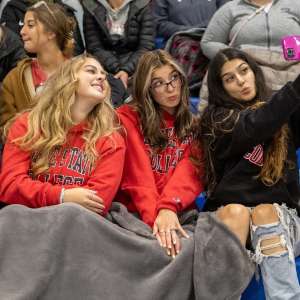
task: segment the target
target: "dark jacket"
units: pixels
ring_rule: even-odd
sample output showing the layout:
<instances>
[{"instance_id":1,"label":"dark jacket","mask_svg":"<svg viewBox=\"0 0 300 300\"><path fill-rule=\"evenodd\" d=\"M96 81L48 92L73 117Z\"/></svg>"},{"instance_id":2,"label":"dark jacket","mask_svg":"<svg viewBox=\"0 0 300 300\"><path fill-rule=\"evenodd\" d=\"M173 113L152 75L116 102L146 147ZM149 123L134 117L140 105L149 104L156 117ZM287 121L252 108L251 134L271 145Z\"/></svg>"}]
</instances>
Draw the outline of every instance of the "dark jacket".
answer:
<instances>
[{"instance_id":1,"label":"dark jacket","mask_svg":"<svg viewBox=\"0 0 300 300\"><path fill-rule=\"evenodd\" d=\"M115 74L119 71L122 70L131 75L133 74L139 58L145 51L154 49L155 26L149 5L149 0L133 0L129 5L128 19L125 25L125 36L117 41L113 40L109 33L106 24L106 8L96 0L87 0L82 2L84 10L84 32L87 50L98 58L101 63L107 71Z\"/></svg>"},{"instance_id":2,"label":"dark jacket","mask_svg":"<svg viewBox=\"0 0 300 300\"><path fill-rule=\"evenodd\" d=\"M23 22L26 11L33 3L29 0L10 0L4 8L2 14L0 22L4 24L9 28L16 33L19 34L22 27ZM84 52L84 47L77 21L74 15L74 9L71 7L63 3L59 0L53 1L63 6L68 16L73 16L77 24L74 33L75 47L74 52L75 56Z\"/></svg>"},{"instance_id":3,"label":"dark jacket","mask_svg":"<svg viewBox=\"0 0 300 300\"><path fill-rule=\"evenodd\" d=\"M0 43L0 82L2 82L4 78L9 71L16 66L18 61L22 59L26 56L23 46L18 36L13 32L9 29L4 26L1 26L1 27L3 31L3 37L1 42Z\"/></svg>"},{"instance_id":4,"label":"dark jacket","mask_svg":"<svg viewBox=\"0 0 300 300\"><path fill-rule=\"evenodd\" d=\"M232 203L239 203L249 207L253 207L263 203L286 203L288 207L295 208L299 211L298 202L300 198L299 181L299 177L296 156L296 148L300 146L300 76L293 83L289 83L273 96L269 102L256 110L246 109L241 112L237 122L234 126L233 131L220 135L212 146L215 169L217 176L217 184L211 195L207 201L205 208L208 210L216 210L218 207ZM290 134L288 148L287 160L282 178L275 184L271 186L264 185L258 177L261 170L265 154L275 133L287 122L290 128Z\"/></svg>"}]
</instances>

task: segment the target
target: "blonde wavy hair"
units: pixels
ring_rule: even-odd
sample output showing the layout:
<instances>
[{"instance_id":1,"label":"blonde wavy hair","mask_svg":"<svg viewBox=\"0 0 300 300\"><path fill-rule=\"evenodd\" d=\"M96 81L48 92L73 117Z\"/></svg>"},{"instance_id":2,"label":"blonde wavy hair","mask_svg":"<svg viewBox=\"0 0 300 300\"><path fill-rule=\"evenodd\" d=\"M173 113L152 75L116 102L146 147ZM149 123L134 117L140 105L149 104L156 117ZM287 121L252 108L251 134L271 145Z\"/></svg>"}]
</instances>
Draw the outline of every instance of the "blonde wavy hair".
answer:
<instances>
[{"instance_id":1,"label":"blonde wavy hair","mask_svg":"<svg viewBox=\"0 0 300 300\"><path fill-rule=\"evenodd\" d=\"M161 128L162 117L160 108L154 99L151 92L151 82L154 71L162 67L167 65L171 67L179 73L181 81L181 100L175 114L175 131L177 136L180 140L190 134L193 120L192 115L189 110L189 92L187 79L183 70L170 55L169 53L163 50L157 50L144 53L140 59L135 73L133 79L133 90L132 94L133 98L133 104L140 115L142 131L145 137L152 147L162 148L166 145L168 138Z\"/></svg>"},{"instance_id":2,"label":"blonde wavy hair","mask_svg":"<svg viewBox=\"0 0 300 300\"><path fill-rule=\"evenodd\" d=\"M34 100L35 104L28 114L28 129L25 135L12 141L25 150L35 154L36 160L32 161L32 171L34 175L44 172L49 168L49 160L52 151L59 147L62 147L66 142L67 135L70 129L75 125L71 115L71 108L75 101L75 95L79 80L75 77L78 71L85 62L86 58L92 56L84 54L67 61L48 79L44 88ZM85 152L93 167L99 157L96 148L96 142L101 137L110 135L119 128L116 115L111 103L111 91L109 86L109 91L106 99L95 106L88 116L85 131L82 137L85 142Z\"/></svg>"}]
</instances>

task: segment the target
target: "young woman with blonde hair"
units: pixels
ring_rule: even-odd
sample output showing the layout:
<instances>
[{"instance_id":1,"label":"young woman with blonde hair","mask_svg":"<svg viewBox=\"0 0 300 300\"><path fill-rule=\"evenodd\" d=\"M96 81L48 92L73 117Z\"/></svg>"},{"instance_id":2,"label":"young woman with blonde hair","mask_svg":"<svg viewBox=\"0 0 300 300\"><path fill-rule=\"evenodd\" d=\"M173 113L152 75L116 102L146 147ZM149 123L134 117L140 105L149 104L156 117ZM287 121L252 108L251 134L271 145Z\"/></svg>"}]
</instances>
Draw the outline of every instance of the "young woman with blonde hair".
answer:
<instances>
[{"instance_id":1,"label":"young woman with blonde hair","mask_svg":"<svg viewBox=\"0 0 300 300\"><path fill-rule=\"evenodd\" d=\"M166 250L169 255L175 256L180 250L180 234L187 236L179 223L178 214L192 207L195 199L202 190L202 185L198 178L200 171L192 161L191 155L199 155L198 149L194 149L192 130L193 119L188 106L189 97L186 77L181 69L167 52L160 50L144 53L139 62L133 79L133 102L118 108L118 114L126 130L127 148L121 188L117 198L127 206L130 211L137 212L143 221L153 227L153 232L159 242Z\"/></svg>"},{"instance_id":2,"label":"young woman with blonde hair","mask_svg":"<svg viewBox=\"0 0 300 300\"><path fill-rule=\"evenodd\" d=\"M37 103L33 109L17 117L9 130L3 154L3 163L0 178L1 183L0 192L1 201L10 204L21 204L34 208L59 204L63 202L75 202L98 214L105 214L108 210L114 197L120 182L122 173L125 148L123 138L118 132L115 113L110 102L110 88L106 78L106 73L98 62L94 58L83 55L65 62L59 69L47 82L43 90L37 97Z\"/></svg>"},{"instance_id":3,"label":"young woman with blonde hair","mask_svg":"<svg viewBox=\"0 0 300 300\"><path fill-rule=\"evenodd\" d=\"M298 170L296 158L296 149L300 144L299 136L300 80L300 76L293 82L287 84L269 100L269 91L261 69L252 57L239 50L229 48L219 52L211 62L208 73L209 103L201 119L201 143L203 144L206 170L206 181L208 192L208 198L205 209L216 212L217 217L235 234L243 245L254 251L253 255L254 261L260 265L267 300L300 299L300 291L294 258L300 254L300 235L299 202L300 195Z\"/></svg>"},{"instance_id":4,"label":"young woman with blonde hair","mask_svg":"<svg viewBox=\"0 0 300 300\"><path fill-rule=\"evenodd\" d=\"M0 98L1 102L0 115L0 125L2 126L18 112L28 107L32 102L33 97L44 84L48 77L55 72L64 61L72 56L74 46L73 35L75 24L74 20L66 15L60 5L47 3L44 1L40 1L28 9L25 15L23 27L21 31L21 36L23 40L25 50L30 53L36 55L36 58L27 58L21 61L4 79Z\"/></svg>"}]
</instances>

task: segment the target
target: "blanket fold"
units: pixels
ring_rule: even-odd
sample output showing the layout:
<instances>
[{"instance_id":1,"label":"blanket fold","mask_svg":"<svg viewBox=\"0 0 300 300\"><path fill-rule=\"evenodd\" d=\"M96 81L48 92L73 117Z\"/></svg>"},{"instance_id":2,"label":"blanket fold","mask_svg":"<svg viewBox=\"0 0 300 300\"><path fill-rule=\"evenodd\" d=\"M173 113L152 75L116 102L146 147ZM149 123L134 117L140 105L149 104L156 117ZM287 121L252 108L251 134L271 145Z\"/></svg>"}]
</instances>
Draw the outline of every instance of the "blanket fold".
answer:
<instances>
[{"instance_id":1,"label":"blanket fold","mask_svg":"<svg viewBox=\"0 0 300 300\"><path fill-rule=\"evenodd\" d=\"M199 216L193 211L181 217L190 236L190 239L182 239L182 252L173 260L167 256L152 234L151 228L132 215L120 203L114 203L107 219L74 204L66 204L36 209L32 209L19 205L10 205L0 210L0 299L19 300L86 300L101 299L116 300L121 299L144 300L206 300L231 299L247 285L253 271L242 247L229 231L208 213L204 213ZM217 297L211 295L215 292Z\"/></svg>"}]
</instances>

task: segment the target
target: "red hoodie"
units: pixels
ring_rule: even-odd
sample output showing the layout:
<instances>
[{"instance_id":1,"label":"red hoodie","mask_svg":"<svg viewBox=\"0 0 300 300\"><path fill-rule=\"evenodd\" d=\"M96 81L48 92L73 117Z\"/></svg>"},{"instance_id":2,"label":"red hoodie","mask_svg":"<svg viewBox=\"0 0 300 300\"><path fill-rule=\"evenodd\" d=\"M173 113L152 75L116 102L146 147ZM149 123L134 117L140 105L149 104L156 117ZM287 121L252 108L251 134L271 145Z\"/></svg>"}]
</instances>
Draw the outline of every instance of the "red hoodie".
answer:
<instances>
[{"instance_id":1,"label":"red hoodie","mask_svg":"<svg viewBox=\"0 0 300 300\"><path fill-rule=\"evenodd\" d=\"M32 156L29 152L24 151L18 146L11 141L25 135L27 131L27 114L22 114L15 122L10 129L3 153L2 168L0 176L0 200L9 204L22 204L34 208L58 204L62 187L67 188L81 187L97 191L97 195L101 197L104 201L105 208L104 215L108 210L119 186L122 175L125 151L125 145L123 137L116 132L109 137L100 138L95 145L100 158L93 169L90 168L90 162L86 157L84 151L84 141L82 137L85 125L81 124L74 126L69 132L66 145L52 152L50 160L50 168L44 173L40 174L34 178L30 175L30 171Z\"/></svg>"},{"instance_id":2,"label":"red hoodie","mask_svg":"<svg viewBox=\"0 0 300 300\"><path fill-rule=\"evenodd\" d=\"M117 111L120 118L126 130L126 137L127 147L122 181L120 189L117 196L117 200L123 203L128 207L129 211L138 212L144 222L152 226L160 209L166 208L178 213L192 206L195 199L203 189L202 184L199 179L199 171L190 159L192 138L189 137L180 142L175 135L174 124L174 117L166 112L164 112L164 116L165 130L168 136L168 143L165 149L158 153L154 153L149 145L145 141L140 128L140 124L138 113L129 105L123 105Z\"/></svg>"}]
</instances>

